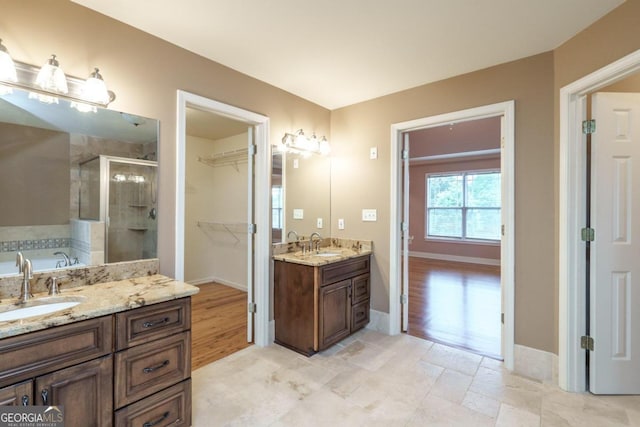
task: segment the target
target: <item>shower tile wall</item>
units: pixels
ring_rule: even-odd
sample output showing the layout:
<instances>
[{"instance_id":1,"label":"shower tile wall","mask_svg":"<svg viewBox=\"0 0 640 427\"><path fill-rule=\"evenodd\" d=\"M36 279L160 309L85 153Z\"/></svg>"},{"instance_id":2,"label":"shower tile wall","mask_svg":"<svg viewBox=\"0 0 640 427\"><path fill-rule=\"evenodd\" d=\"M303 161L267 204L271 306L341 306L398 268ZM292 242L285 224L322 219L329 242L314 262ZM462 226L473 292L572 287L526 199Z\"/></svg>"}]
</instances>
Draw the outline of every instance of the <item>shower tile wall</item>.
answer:
<instances>
[{"instance_id":1,"label":"shower tile wall","mask_svg":"<svg viewBox=\"0 0 640 427\"><path fill-rule=\"evenodd\" d=\"M105 245L105 238L104 233L105 227L104 222L96 221L71 219L71 245L73 256L77 257L81 263L89 265L96 265L103 264L105 260L105 255L104 251Z\"/></svg>"},{"instance_id":2,"label":"shower tile wall","mask_svg":"<svg viewBox=\"0 0 640 427\"><path fill-rule=\"evenodd\" d=\"M69 252L70 240L70 230L68 225L46 225L42 226L20 226L0 227L0 262L14 261L16 256L16 251L21 251L26 256L30 258L38 258L53 257L53 252L60 250Z\"/></svg>"}]
</instances>

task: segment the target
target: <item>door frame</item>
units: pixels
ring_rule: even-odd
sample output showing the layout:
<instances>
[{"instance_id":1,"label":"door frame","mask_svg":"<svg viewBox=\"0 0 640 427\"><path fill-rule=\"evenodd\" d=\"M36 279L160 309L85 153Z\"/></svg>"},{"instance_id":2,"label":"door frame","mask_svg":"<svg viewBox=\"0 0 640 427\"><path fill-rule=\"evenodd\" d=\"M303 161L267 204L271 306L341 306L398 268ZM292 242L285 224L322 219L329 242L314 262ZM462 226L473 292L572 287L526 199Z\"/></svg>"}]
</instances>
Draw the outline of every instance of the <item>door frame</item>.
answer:
<instances>
[{"instance_id":1,"label":"door frame","mask_svg":"<svg viewBox=\"0 0 640 427\"><path fill-rule=\"evenodd\" d=\"M390 250L389 331L392 336L401 332L401 292L402 288L401 273L401 252L402 190L401 161L402 133L413 130L456 122L475 120L490 117L503 116L502 132L501 169L503 183L502 212L504 230L501 246L501 287L504 322L502 338L502 353L505 367L510 370L514 370L514 252L515 174L514 152L515 148L515 101L512 100L399 123L391 124L391 153Z\"/></svg>"},{"instance_id":2,"label":"door frame","mask_svg":"<svg viewBox=\"0 0 640 427\"><path fill-rule=\"evenodd\" d=\"M586 115L586 98L588 94L640 71L640 49L559 89L560 90L559 157L559 251L558 258L559 314L558 382L560 387L566 391L581 392L586 390L586 363L583 351L580 347L580 338L584 333L586 326L586 315L585 268L584 245L581 240L581 229L585 224L586 205L585 196L586 189L585 168L586 153L583 147L583 139L581 123Z\"/></svg>"},{"instance_id":3,"label":"door frame","mask_svg":"<svg viewBox=\"0 0 640 427\"><path fill-rule=\"evenodd\" d=\"M254 343L259 346L269 346L269 274L271 235L270 216L271 173L270 169L271 149L269 142L269 128L270 122L268 117L246 110L184 91L177 90L176 165L175 258L175 276L177 280L184 280L184 227L185 193L186 111L186 107L194 107L254 126L256 150L255 160L254 211L256 226L254 250L254 301L257 309L254 315Z\"/></svg>"}]
</instances>

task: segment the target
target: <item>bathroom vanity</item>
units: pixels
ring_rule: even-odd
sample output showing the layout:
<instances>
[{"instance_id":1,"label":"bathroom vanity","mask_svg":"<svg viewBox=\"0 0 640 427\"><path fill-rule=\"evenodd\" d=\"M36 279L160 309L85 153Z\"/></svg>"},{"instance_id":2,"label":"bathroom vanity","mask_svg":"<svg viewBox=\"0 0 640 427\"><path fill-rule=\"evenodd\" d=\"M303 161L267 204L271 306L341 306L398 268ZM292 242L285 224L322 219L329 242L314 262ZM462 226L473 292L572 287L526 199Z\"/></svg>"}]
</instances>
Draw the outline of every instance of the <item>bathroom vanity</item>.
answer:
<instances>
[{"instance_id":1,"label":"bathroom vanity","mask_svg":"<svg viewBox=\"0 0 640 427\"><path fill-rule=\"evenodd\" d=\"M153 275L68 289L63 294L84 297L83 302L72 308L49 314L0 323L0 405L64 405L66 426L143 426L160 425L191 426L191 295L197 293L197 288L160 275ZM2 304L0 310L8 308Z\"/></svg>"},{"instance_id":2,"label":"bathroom vanity","mask_svg":"<svg viewBox=\"0 0 640 427\"><path fill-rule=\"evenodd\" d=\"M305 355L310 356L331 346L367 325L369 321L370 299L370 249L337 247L333 246L307 253L297 252L274 255L274 298L275 342Z\"/></svg>"}]
</instances>

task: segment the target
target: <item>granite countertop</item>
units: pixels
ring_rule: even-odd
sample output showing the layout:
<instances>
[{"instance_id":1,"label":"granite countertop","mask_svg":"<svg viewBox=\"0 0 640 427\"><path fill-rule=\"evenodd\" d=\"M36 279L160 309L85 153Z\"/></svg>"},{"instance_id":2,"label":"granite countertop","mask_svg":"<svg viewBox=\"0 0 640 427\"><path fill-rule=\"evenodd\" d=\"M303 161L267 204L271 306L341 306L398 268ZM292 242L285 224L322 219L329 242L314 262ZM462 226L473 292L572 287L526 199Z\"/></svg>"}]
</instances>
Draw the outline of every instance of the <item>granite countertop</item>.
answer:
<instances>
[{"instance_id":1,"label":"granite countertop","mask_svg":"<svg viewBox=\"0 0 640 427\"><path fill-rule=\"evenodd\" d=\"M200 290L196 287L159 274L108 282L85 286L62 289L57 296L71 299L76 298L81 298L83 302L73 307L52 313L10 321L0 322L0 338L4 338L88 319L180 298L196 294ZM0 303L0 313L20 306L16 299L2 299ZM47 293L34 294L34 299L48 297Z\"/></svg>"},{"instance_id":2,"label":"granite countertop","mask_svg":"<svg viewBox=\"0 0 640 427\"><path fill-rule=\"evenodd\" d=\"M304 255L302 251L288 253L274 254L272 259L276 260L300 264L312 266L320 266L337 262L352 258L370 254L373 252L369 249L356 249L341 247L322 247L319 252L314 251L306 252Z\"/></svg>"}]
</instances>

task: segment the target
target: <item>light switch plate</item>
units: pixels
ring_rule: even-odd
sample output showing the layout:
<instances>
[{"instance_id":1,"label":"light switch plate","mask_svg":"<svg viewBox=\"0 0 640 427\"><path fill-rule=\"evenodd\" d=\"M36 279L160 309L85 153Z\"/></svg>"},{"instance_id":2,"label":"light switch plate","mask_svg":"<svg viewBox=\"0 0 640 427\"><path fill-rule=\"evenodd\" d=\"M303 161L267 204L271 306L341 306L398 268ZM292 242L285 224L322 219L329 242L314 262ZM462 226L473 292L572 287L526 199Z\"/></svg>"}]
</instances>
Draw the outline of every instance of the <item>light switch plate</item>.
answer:
<instances>
[{"instance_id":1,"label":"light switch plate","mask_svg":"<svg viewBox=\"0 0 640 427\"><path fill-rule=\"evenodd\" d=\"M317 218L317 227L318 229L322 229L323 227L323 218Z\"/></svg>"},{"instance_id":2,"label":"light switch plate","mask_svg":"<svg viewBox=\"0 0 640 427\"><path fill-rule=\"evenodd\" d=\"M304 217L304 213L303 209L293 209L293 219L303 219Z\"/></svg>"},{"instance_id":3,"label":"light switch plate","mask_svg":"<svg viewBox=\"0 0 640 427\"><path fill-rule=\"evenodd\" d=\"M370 159L374 160L375 158L376 160L378 156L377 147L371 147L370 150Z\"/></svg>"},{"instance_id":4,"label":"light switch plate","mask_svg":"<svg viewBox=\"0 0 640 427\"><path fill-rule=\"evenodd\" d=\"M344 230L345 226L344 219L340 218L342 219L338 219L338 229L340 230Z\"/></svg>"},{"instance_id":5,"label":"light switch plate","mask_svg":"<svg viewBox=\"0 0 640 427\"><path fill-rule=\"evenodd\" d=\"M377 210L375 209L363 209L362 212L362 221L377 221Z\"/></svg>"}]
</instances>

